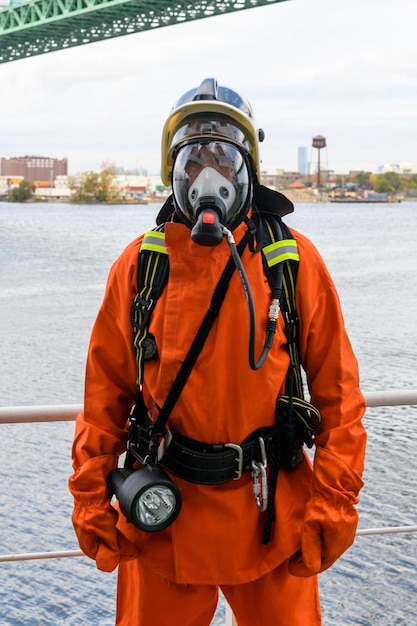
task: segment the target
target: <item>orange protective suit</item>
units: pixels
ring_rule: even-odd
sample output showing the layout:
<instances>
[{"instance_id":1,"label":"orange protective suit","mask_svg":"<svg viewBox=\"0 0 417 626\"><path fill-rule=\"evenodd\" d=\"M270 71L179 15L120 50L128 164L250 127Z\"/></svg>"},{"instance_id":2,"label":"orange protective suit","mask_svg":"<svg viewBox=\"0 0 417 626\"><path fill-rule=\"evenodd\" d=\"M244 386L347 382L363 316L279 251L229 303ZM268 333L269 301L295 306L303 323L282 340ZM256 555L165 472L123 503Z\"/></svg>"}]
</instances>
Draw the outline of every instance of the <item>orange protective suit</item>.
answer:
<instances>
[{"instance_id":1,"label":"orange protective suit","mask_svg":"<svg viewBox=\"0 0 417 626\"><path fill-rule=\"evenodd\" d=\"M138 565L179 584L234 586L259 579L290 559L289 571L296 576L313 576L331 565L353 542L357 521L355 506L361 485L366 437L362 422L365 406L359 387L358 366L345 330L337 292L320 255L308 239L294 231L300 258L296 292L297 309L300 321L300 357L308 379L312 403L322 412L322 426L317 434L314 467L307 458L291 473L280 471L275 501L276 517L272 539L266 546L261 543L265 515L255 505L251 474L219 486L201 486L173 477L182 492L183 504L179 518L164 531L146 534L132 525L110 505L105 478L125 449L127 419L137 396L137 367L132 347L133 331L130 320L130 305L137 292L136 269L141 237L131 243L112 266L103 303L92 333L87 363L84 411L78 416L73 451L74 473L69 482L75 501L73 521L81 548L104 570L111 571L120 563L121 583L118 588L119 624L127 625L139 623L122 614L133 610L132 581L136 579ZM217 319L169 419L170 428L190 438L211 443L240 443L256 428L274 424L275 398L283 393L289 361L282 319L266 362L257 372L250 368L248 358L249 317L240 275L235 271ZM169 280L151 316L150 331L156 338L159 358L145 363L143 392L145 403L162 405L208 307L213 290L231 253L225 240L215 248L193 244L188 227L174 222L166 224L165 242L169 255ZM262 351L271 291L262 267L262 255L245 249L242 259L249 280L256 309L256 357ZM243 223L233 233L238 243L247 228Z\"/></svg>"}]
</instances>

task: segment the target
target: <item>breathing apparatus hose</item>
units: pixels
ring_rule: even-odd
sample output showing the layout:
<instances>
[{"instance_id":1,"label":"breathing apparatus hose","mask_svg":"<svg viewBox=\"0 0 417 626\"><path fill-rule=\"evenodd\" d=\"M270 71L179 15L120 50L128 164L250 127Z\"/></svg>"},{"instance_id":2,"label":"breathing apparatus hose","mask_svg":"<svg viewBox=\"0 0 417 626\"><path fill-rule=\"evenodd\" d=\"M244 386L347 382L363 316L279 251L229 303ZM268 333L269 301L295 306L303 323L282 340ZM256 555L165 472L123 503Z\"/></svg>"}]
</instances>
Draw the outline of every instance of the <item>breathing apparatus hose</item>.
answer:
<instances>
[{"instance_id":1,"label":"breathing apparatus hose","mask_svg":"<svg viewBox=\"0 0 417 626\"><path fill-rule=\"evenodd\" d=\"M273 290L271 306L269 310L267 327L265 340L262 352L258 360L255 360L255 335L256 323L254 303L248 279L240 257L238 253L232 232L224 226L222 226L223 233L226 237L231 253L233 259L240 276L246 299L248 305L249 321L249 362L251 369L256 370L260 369L265 361L271 347L275 333L280 309L280 300L283 271L282 264L279 265L277 287Z\"/></svg>"}]
</instances>

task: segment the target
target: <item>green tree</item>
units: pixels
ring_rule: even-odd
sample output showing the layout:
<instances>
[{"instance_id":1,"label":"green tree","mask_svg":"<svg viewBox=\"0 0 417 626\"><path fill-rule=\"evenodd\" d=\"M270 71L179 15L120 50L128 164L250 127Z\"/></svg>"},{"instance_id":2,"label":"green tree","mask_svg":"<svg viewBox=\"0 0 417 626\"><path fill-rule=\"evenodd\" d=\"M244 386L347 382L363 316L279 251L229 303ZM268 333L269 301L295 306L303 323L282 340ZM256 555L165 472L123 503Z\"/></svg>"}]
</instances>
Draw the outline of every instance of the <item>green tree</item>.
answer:
<instances>
[{"instance_id":1,"label":"green tree","mask_svg":"<svg viewBox=\"0 0 417 626\"><path fill-rule=\"evenodd\" d=\"M377 175L372 178L373 187L376 193L392 193L397 192L404 189L404 181L398 173L394 172L385 172L385 173Z\"/></svg>"},{"instance_id":2,"label":"green tree","mask_svg":"<svg viewBox=\"0 0 417 626\"><path fill-rule=\"evenodd\" d=\"M9 200L12 202L24 202L30 200L33 196L36 188L34 184L30 180L23 179L18 186L11 189L9 196Z\"/></svg>"},{"instance_id":3,"label":"green tree","mask_svg":"<svg viewBox=\"0 0 417 626\"><path fill-rule=\"evenodd\" d=\"M393 188L392 187L383 175L376 175L373 181L373 189L378 193L389 193L393 192Z\"/></svg>"},{"instance_id":4,"label":"green tree","mask_svg":"<svg viewBox=\"0 0 417 626\"><path fill-rule=\"evenodd\" d=\"M114 185L114 179L116 175L116 171L114 165L103 163L101 173L91 171L82 173L74 177L70 177L69 182L69 186L72 192L71 197L71 202L76 203L94 203L115 202L120 201L120 191Z\"/></svg>"},{"instance_id":5,"label":"green tree","mask_svg":"<svg viewBox=\"0 0 417 626\"><path fill-rule=\"evenodd\" d=\"M353 178L354 178L353 182L357 184L362 188L368 188L370 185L370 179L371 173L369 172L361 171L356 174Z\"/></svg>"},{"instance_id":6,"label":"green tree","mask_svg":"<svg viewBox=\"0 0 417 626\"><path fill-rule=\"evenodd\" d=\"M396 193L404 188L404 182L401 176L396 172L386 172L384 175L386 179L391 186Z\"/></svg>"},{"instance_id":7,"label":"green tree","mask_svg":"<svg viewBox=\"0 0 417 626\"><path fill-rule=\"evenodd\" d=\"M120 189L116 188L114 182L116 175L116 170L115 165L107 162L101 164L102 169L100 175L101 188L103 200L102 201L112 202L116 202L120 200L121 196Z\"/></svg>"},{"instance_id":8,"label":"green tree","mask_svg":"<svg viewBox=\"0 0 417 626\"><path fill-rule=\"evenodd\" d=\"M99 174L91 171L89 172L84 172L74 177L69 177L69 186L72 192L70 200L75 203L93 203L97 202L97 196L99 192Z\"/></svg>"},{"instance_id":9,"label":"green tree","mask_svg":"<svg viewBox=\"0 0 417 626\"><path fill-rule=\"evenodd\" d=\"M412 174L408 180L407 183L407 189L417 189L417 174Z\"/></svg>"}]
</instances>

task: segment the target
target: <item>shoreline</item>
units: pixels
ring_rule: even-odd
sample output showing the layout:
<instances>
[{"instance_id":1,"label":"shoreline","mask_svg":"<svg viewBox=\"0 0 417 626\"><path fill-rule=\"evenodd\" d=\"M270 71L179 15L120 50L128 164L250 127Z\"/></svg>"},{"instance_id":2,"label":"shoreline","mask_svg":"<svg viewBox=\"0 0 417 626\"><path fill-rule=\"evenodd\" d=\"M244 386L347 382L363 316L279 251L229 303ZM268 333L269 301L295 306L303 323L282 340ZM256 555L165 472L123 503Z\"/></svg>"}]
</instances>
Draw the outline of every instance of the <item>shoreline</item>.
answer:
<instances>
[{"instance_id":1,"label":"shoreline","mask_svg":"<svg viewBox=\"0 0 417 626\"><path fill-rule=\"evenodd\" d=\"M417 202L417 196L413 197L404 197L400 200L396 199L384 200L360 198L356 199L350 198L333 198L324 193L320 194L314 192L310 190L287 190L283 189L278 191L294 204L308 203L313 204L326 204L328 203L341 204L401 204L401 202ZM35 197L21 203L24 204L57 204L80 205L101 205L105 206L114 205L139 205L146 206L150 204L163 204L167 198L143 199L132 200L134 199L105 202L78 203L70 201L69 197ZM21 204L12 202L5 196L0 196L0 202L15 204Z\"/></svg>"}]
</instances>

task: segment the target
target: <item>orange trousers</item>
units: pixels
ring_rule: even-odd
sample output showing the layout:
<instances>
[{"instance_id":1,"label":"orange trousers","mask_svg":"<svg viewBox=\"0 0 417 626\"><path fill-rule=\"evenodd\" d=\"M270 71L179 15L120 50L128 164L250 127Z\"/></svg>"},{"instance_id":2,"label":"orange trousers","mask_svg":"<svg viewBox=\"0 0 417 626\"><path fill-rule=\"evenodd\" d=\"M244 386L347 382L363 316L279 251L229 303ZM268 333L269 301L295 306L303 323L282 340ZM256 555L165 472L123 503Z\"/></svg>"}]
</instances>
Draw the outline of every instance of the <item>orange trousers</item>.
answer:
<instances>
[{"instance_id":1,"label":"orange trousers","mask_svg":"<svg viewBox=\"0 0 417 626\"><path fill-rule=\"evenodd\" d=\"M116 626L179 626L209 626L216 611L219 587L215 585L180 585L168 580L153 572L140 566L140 560L119 564L119 572ZM287 561L280 566L260 579L248 583L235 585L221 585L221 589L233 611L238 626L321 626L321 617L318 584L318 577L304 578L295 577L289 574Z\"/></svg>"}]
</instances>

